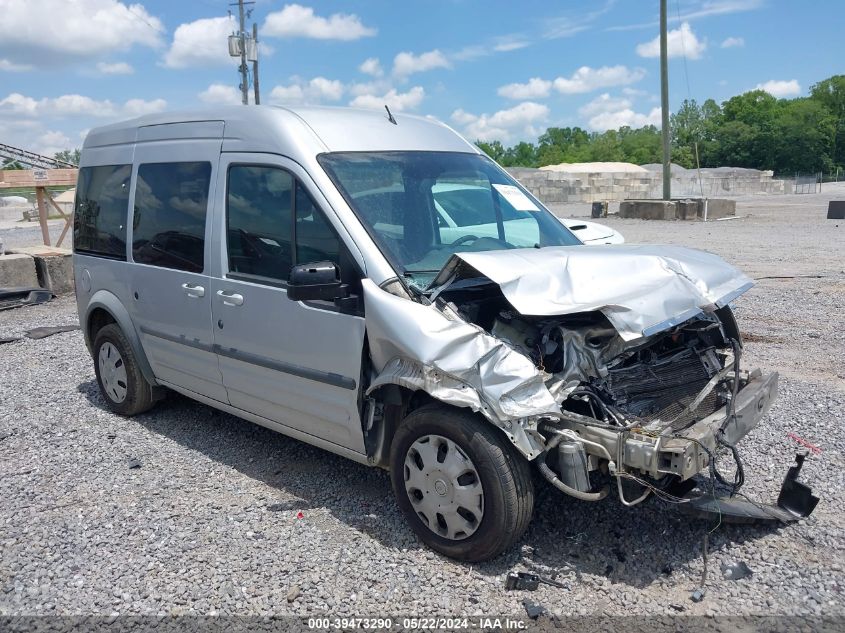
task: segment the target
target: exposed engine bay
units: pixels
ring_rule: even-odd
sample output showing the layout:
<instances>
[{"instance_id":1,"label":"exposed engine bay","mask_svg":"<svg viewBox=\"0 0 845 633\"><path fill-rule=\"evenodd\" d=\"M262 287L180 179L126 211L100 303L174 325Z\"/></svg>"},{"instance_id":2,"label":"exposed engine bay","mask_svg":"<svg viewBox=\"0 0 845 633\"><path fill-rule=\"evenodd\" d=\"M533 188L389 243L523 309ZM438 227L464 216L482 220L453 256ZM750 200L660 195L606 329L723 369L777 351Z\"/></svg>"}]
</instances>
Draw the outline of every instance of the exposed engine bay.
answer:
<instances>
[{"instance_id":1,"label":"exposed engine bay","mask_svg":"<svg viewBox=\"0 0 845 633\"><path fill-rule=\"evenodd\" d=\"M547 420L537 427L548 446L539 470L563 491L585 499L602 498L608 491L594 492L589 472L612 469L620 485L623 475L657 489L690 477L709 464L718 445L692 440L696 461L675 460L663 455L658 463L637 470L626 457L626 448L619 442L638 437L678 441L685 430L722 410L728 414L718 416L727 422L736 393L749 381L737 368L741 348L737 327L729 307L706 312L659 333L632 341L624 341L602 313L592 312L549 317L521 315L510 306L497 287L482 278L457 281L436 298L463 319L477 325L531 359L545 378L547 387L561 405L561 418ZM716 441L732 450L739 474L732 484L736 490L741 486L742 469L736 449L719 434ZM590 436L602 432L616 437L615 447Z\"/></svg>"}]
</instances>

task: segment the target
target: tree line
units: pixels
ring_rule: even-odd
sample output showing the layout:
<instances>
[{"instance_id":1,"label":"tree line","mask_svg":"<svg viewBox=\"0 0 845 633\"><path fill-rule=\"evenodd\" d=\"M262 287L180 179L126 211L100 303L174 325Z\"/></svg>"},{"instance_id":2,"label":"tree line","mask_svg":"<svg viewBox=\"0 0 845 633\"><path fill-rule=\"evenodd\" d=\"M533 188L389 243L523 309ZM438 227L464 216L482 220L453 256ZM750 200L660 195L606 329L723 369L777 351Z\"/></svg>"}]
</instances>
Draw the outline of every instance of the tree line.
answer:
<instances>
[{"instance_id":1,"label":"tree line","mask_svg":"<svg viewBox=\"0 0 845 633\"><path fill-rule=\"evenodd\" d=\"M697 166L696 154L701 167L728 166L772 170L776 173L815 172L833 173L845 169L845 75L836 75L812 85L808 98L778 99L763 90L754 90L731 98L720 105L710 98L700 105L694 100L685 100L670 119L672 161L688 169ZM522 142L507 148L499 141L477 142L478 147L504 166L538 167L552 164L580 162L628 162L642 164L662 162L660 129L650 125L636 129L625 127L600 133L587 131L579 127L548 128L536 143Z\"/></svg>"}]
</instances>

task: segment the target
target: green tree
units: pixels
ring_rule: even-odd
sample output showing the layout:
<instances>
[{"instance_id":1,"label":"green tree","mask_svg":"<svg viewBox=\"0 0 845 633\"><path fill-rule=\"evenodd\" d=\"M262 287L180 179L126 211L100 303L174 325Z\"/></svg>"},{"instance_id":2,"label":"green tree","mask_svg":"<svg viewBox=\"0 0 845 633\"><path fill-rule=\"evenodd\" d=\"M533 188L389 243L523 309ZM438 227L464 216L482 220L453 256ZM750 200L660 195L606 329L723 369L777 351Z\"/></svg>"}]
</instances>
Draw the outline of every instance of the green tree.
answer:
<instances>
[{"instance_id":1,"label":"green tree","mask_svg":"<svg viewBox=\"0 0 845 633\"><path fill-rule=\"evenodd\" d=\"M81 150L77 148L73 150L63 150L54 154L53 158L78 166L80 160Z\"/></svg>"},{"instance_id":2,"label":"green tree","mask_svg":"<svg viewBox=\"0 0 845 633\"><path fill-rule=\"evenodd\" d=\"M820 103L826 107L833 117L835 129L831 158L833 165L845 169L845 75L835 75L812 86L810 90L811 99Z\"/></svg>"},{"instance_id":3,"label":"green tree","mask_svg":"<svg viewBox=\"0 0 845 633\"><path fill-rule=\"evenodd\" d=\"M822 104L809 98L801 98L782 102L776 123L777 137L774 168L777 172L811 172L828 171L832 169L836 132L836 119L829 109Z\"/></svg>"},{"instance_id":4,"label":"green tree","mask_svg":"<svg viewBox=\"0 0 845 633\"><path fill-rule=\"evenodd\" d=\"M534 144L522 141L515 146L507 149L502 159L502 165L506 166L537 167L537 150Z\"/></svg>"},{"instance_id":5,"label":"green tree","mask_svg":"<svg viewBox=\"0 0 845 633\"><path fill-rule=\"evenodd\" d=\"M496 162L501 162L506 150L500 141L496 140L488 143L480 140L476 140L475 145Z\"/></svg>"}]
</instances>

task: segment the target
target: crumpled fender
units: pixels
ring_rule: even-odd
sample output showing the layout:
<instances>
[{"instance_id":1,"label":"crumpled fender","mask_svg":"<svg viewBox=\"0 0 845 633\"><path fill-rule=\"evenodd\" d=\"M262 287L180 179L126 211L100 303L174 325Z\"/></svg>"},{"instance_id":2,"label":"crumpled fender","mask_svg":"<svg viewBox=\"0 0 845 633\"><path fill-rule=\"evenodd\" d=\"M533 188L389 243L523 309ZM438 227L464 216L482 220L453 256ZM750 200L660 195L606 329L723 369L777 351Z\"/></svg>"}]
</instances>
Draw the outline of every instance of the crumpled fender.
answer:
<instances>
[{"instance_id":1,"label":"crumpled fender","mask_svg":"<svg viewBox=\"0 0 845 633\"><path fill-rule=\"evenodd\" d=\"M363 283L367 333L371 357L377 375L368 388L367 394L386 384L394 384L414 389L421 389L440 401L479 412L504 431L518 449L529 459L537 456L544 446L534 424L526 418L559 413L559 406L544 383L544 376L529 359L502 341L486 333L483 329L444 312L432 305L427 306L391 294L381 289L368 278Z\"/></svg>"}]
</instances>

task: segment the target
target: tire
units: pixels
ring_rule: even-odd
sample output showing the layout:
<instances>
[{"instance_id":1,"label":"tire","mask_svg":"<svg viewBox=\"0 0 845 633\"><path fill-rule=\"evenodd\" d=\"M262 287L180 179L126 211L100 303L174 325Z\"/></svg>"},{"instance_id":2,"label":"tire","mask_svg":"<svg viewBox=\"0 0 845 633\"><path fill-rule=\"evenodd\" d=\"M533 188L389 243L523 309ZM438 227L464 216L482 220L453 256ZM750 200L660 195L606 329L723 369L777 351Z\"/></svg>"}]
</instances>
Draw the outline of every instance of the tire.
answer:
<instances>
[{"instance_id":1,"label":"tire","mask_svg":"<svg viewBox=\"0 0 845 633\"><path fill-rule=\"evenodd\" d=\"M108 323L96 333L93 346L93 356L96 376L100 391L109 409L121 415L132 416L142 413L150 409L156 401L152 385L143 377L131 345L118 325Z\"/></svg>"},{"instance_id":2,"label":"tire","mask_svg":"<svg viewBox=\"0 0 845 633\"><path fill-rule=\"evenodd\" d=\"M432 549L452 558L469 562L480 562L494 558L512 546L525 532L533 513L534 495L530 465L491 423L469 411L434 403L410 413L398 428L392 442L390 462L391 483L401 512L422 541ZM477 490L476 483L481 485L481 501L472 508ZM449 473L466 472L455 478Z\"/></svg>"}]
</instances>

